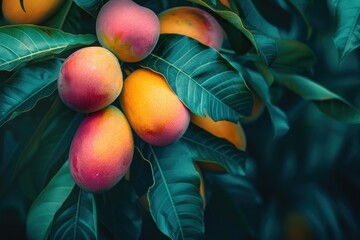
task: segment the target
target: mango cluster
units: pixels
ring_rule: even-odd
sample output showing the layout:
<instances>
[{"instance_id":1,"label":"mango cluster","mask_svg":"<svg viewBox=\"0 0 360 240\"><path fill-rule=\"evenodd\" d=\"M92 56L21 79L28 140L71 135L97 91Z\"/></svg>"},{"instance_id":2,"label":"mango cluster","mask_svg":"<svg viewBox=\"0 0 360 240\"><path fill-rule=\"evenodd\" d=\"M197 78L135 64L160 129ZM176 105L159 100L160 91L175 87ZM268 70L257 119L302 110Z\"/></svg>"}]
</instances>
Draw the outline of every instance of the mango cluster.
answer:
<instances>
[{"instance_id":1,"label":"mango cluster","mask_svg":"<svg viewBox=\"0 0 360 240\"><path fill-rule=\"evenodd\" d=\"M98 192L106 191L115 185L127 172L131 164L134 146L133 131L146 142L156 146L164 146L175 142L184 134L191 121L214 135L228 140L238 148L244 150L246 146L245 135L240 124L236 124L225 121L215 122L209 117L201 117L191 113L188 109L172 90L163 76L148 69L140 68L132 72L127 72L127 78L123 80L123 71L119 62L137 62L147 57L152 52L158 41L160 33L174 33L186 35L215 49L219 50L222 44L224 34L222 28L212 16L201 9L190 7L178 7L169 9L157 15L149 9L141 6L130 0L110 0L101 8L96 21L96 34L101 46L93 46L80 49L67 57L63 64L58 77L58 91L61 99L69 108L86 114L73 139L70 150L70 170L73 177L78 186L87 191ZM200 167L213 170L211 164L199 163Z\"/></svg>"}]
</instances>

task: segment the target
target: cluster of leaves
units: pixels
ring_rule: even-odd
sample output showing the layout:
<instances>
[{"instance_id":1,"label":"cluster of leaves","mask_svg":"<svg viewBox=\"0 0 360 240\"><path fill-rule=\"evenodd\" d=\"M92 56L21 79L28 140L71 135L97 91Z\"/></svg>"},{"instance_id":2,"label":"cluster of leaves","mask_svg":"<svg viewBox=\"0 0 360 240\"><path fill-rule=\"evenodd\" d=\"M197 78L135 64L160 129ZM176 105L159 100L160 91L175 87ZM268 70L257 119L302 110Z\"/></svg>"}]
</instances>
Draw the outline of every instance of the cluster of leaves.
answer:
<instances>
[{"instance_id":1,"label":"cluster of leaves","mask_svg":"<svg viewBox=\"0 0 360 240\"><path fill-rule=\"evenodd\" d=\"M70 175L67 159L71 140L84 115L72 111L62 104L56 90L56 79L63 60L76 49L90 45L97 45L95 33L95 18L105 0L67 0L57 14L41 25L9 25L2 18L0 30L0 174L0 219L2 230L22 238L26 234L29 239L61 238L72 239L160 239L169 237L173 239L278 239L286 237L296 230L289 219L294 215L303 221L296 227L308 226L307 234L315 239L355 239L360 218L355 214L359 209L357 196L352 193L360 188L358 153L360 145L360 111L354 106L360 106L359 62L360 0L325 1L295 0L282 1L276 0L228 0L230 9L217 0L162 1L158 0L136 1L158 13L173 6L189 5L204 9L217 18L227 35L222 49L218 52L188 37L172 34L162 35L152 54L140 63L132 64L121 63L123 68L146 67L163 74L174 91L192 112L203 115L204 111L216 120L229 120L235 122L250 114L252 104L252 96L248 85L260 98L267 109L257 121L243 124L248 140L248 152L240 151L224 140L215 137L192 125L178 142L166 147L154 147L135 137L136 149L129 176L109 191L101 194L93 194L82 191L74 183ZM192 162L196 160L219 164L227 170L226 174L204 173L207 204L205 212L199 190L200 178ZM143 194L148 194L150 214L139 206Z\"/></svg>"}]
</instances>

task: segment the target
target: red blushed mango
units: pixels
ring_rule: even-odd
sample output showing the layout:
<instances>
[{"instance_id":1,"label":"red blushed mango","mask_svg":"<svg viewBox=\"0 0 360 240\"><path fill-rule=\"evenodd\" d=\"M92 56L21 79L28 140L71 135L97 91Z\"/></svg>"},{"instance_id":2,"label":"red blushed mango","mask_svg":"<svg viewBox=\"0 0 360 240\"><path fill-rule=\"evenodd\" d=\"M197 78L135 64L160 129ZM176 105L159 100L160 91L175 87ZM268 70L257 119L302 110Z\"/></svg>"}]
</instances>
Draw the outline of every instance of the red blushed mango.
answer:
<instances>
[{"instance_id":1,"label":"red blushed mango","mask_svg":"<svg viewBox=\"0 0 360 240\"><path fill-rule=\"evenodd\" d=\"M166 10L159 14L160 26L160 33L173 33L185 35L189 37L193 38L204 44L219 50L222 44L223 38L223 31L221 27L214 17L208 13L198 8L190 7L177 7Z\"/></svg>"},{"instance_id":2,"label":"red blushed mango","mask_svg":"<svg viewBox=\"0 0 360 240\"><path fill-rule=\"evenodd\" d=\"M126 116L135 132L145 141L153 145L160 146L171 144L180 138L186 130L190 121L190 112L171 89L166 81L161 75L146 69L138 69L129 75L124 82L124 87L120 97L120 102Z\"/></svg>"},{"instance_id":3,"label":"red blushed mango","mask_svg":"<svg viewBox=\"0 0 360 240\"><path fill-rule=\"evenodd\" d=\"M131 129L129 124L123 113L116 107L111 105L101 110L87 115L79 127L72 142L70 150L70 168L71 174L78 186L87 191L92 192L101 192L107 190L113 186L124 176L132 161L134 144Z\"/></svg>"},{"instance_id":4,"label":"red blushed mango","mask_svg":"<svg viewBox=\"0 0 360 240\"><path fill-rule=\"evenodd\" d=\"M74 110L81 112L93 112L101 109L112 103L119 95L122 89L123 79L121 68L117 58L107 49L100 47L86 47L75 52L66 59L61 68L58 80L58 90L61 98L65 104Z\"/></svg>"},{"instance_id":5,"label":"red blushed mango","mask_svg":"<svg viewBox=\"0 0 360 240\"><path fill-rule=\"evenodd\" d=\"M136 62L141 60L148 56L154 48L158 40L160 32L159 21L155 13L149 9L141 6L130 0L111 0L102 7L97 17L96 24L96 31L97 37L101 45L107 48L117 55L118 58L126 62Z\"/></svg>"}]
</instances>

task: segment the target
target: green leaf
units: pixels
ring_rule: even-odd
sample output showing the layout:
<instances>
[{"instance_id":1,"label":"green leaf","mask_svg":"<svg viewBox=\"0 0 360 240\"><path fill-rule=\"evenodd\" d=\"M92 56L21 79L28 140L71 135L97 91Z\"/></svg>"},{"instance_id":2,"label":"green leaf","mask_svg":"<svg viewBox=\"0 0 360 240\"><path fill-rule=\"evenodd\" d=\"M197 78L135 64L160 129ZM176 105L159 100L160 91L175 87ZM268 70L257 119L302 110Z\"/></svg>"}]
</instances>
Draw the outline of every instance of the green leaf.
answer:
<instances>
[{"instance_id":1,"label":"green leaf","mask_svg":"<svg viewBox=\"0 0 360 240\"><path fill-rule=\"evenodd\" d=\"M124 180L121 180L115 187L104 193L100 201L99 212L99 217L105 225L111 232L113 235L114 239L122 239L127 240L136 239L140 239L142 223L142 215L138 203L139 199L136 193L131 184Z\"/></svg>"},{"instance_id":2,"label":"green leaf","mask_svg":"<svg viewBox=\"0 0 360 240\"><path fill-rule=\"evenodd\" d=\"M91 16L96 17L99 11L104 4L105 4L106 0L74 0L75 3L81 8L90 14Z\"/></svg>"},{"instance_id":3,"label":"green leaf","mask_svg":"<svg viewBox=\"0 0 360 240\"><path fill-rule=\"evenodd\" d=\"M232 24L251 41L261 59L269 66L275 60L277 56L277 52L276 43L274 39L253 26L247 21L243 19L238 15L234 12L223 6L219 4L215 6L208 0L188 0L208 8Z\"/></svg>"},{"instance_id":4,"label":"green leaf","mask_svg":"<svg viewBox=\"0 0 360 240\"><path fill-rule=\"evenodd\" d=\"M28 194L30 199L42 189L48 178L51 168L60 160L67 157L67 151L69 148L73 137L84 116L83 114L77 114L69 109L65 105L58 114L49 122L40 137L36 151L31 157L30 161L22 167L22 171L16 174L20 179L20 183L23 187L23 191Z\"/></svg>"},{"instance_id":5,"label":"green leaf","mask_svg":"<svg viewBox=\"0 0 360 240\"><path fill-rule=\"evenodd\" d=\"M214 49L204 45L195 40L185 36L176 34L162 34L156 48L145 60L140 63L143 67L147 67L164 75L170 86L178 96L192 112L198 115L205 116L206 112L213 120L228 120L236 122L242 117L250 114L252 102L251 94L245 84L244 80L238 71L230 64Z\"/></svg>"},{"instance_id":6,"label":"green leaf","mask_svg":"<svg viewBox=\"0 0 360 240\"><path fill-rule=\"evenodd\" d=\"M27 237L30 239L40 240L43 239L47 239L52 222L56 213L60 208L73 189L75 184L70 174L68 161L67 160L58 172L52 179L46 187L35 200L32 204L30 209L28 213L26 225L27 233Z\"/></svg>"},{"instance_id":7,"label":"green leaf","mask_svg":"<svg viewBox=\"0 0 360 240\"><path fill-rule=\"evenodd\" d=\"M255 28L262 32L268 36L275 37L279 37L280 35L279 31L276 27L271 24L260 14L251 0L241 0L243 1L238 1L238 4L241 10L241 14L245 20L249 23Z\"/></svg>"},{"instance_id":8,"label":"green leaf","mask_svg":"<svg viewBox=\"0 0 360 240\"><path fill-rule=\"evenodd\" d=\"M305 77L297 75L283 74L277 74L275 79L279 83L283 85L305 99L312 101L319 109L328 116L334 119L345 123L356 124L360 124L360 113L359 109L350 104L346 100L318 84Z\"/></svg>"},{"instance_id":9,"label":"green leaf","mask_svg":"<svg viewBox=\"0 0 360 240\"><path fill-rule=\"evenodd\" d=\"M258 95L266 106L268 110L271 120L274 131L274 140L286 134L289 129L289 127L286 114L278 107L272 103L269 88L266 81L260 73L249 69L245 69L249 77L246 80Z\"/></svg>"},{"instance_id":10,"label":"green leaf","mask_svg":"<svg viewBox=\"0 0 360 240\"><path fill-rule=\"evenodd\" d=\"M233 146L232 144L223 139L216 137L202 129L194 125L195 124L190 124L187 130L180 140L182 142L186 144L190 152L192 159L196 161L204 161L218 164L224 167L229 173L241 175L245 175L244 164L247 158L247 154Z\"/></svg>"},{"instance_id":11,"label":"green leaf","mask_svg":"<svg viewBox=\"0 0 360 240\"><path fill-rule=\"evenodd\" d=\"M343 61L347 54L354 50L360 46L360 0L344 0L340 1L329 1L334 5L338 19L337 24L337 28L334 37L334 42L337 48L339 53L340 61Z\"/></svg>"},{"instance_id":12,"label":"green leaf","mask_svg":"<svg viewBox=\"0 0 360 240\"><path fill-rule=\"evenodd\" d=\"M77 197L73 203L61 212L59 212L57 217L53 224L51 235L51 239L70 239L74 240L79 239L97 239L97 210L95 201L93 193L87 192L79 189Z\"/></svg>"},{"instance_id":13,"label":"green leaf","mask_svg":"<svg viewBox=\"0 0 360 240\"><path fill-rule=\"evenodd\" d=\"M295 72L299 72L309 70L313 67L315 62L315 58L313 53L311 49L305 44L299 41L291 39L285 39L279 38L275 40L278 51L277 57L272 64L270 68Z\"/></svg>"},{"instance_id":14,"label":"green leaf","mask_svg":"<svg viewBox=\"0 0 360 240\"><path fill-rule=\"evenodd\" d=\"M306 35L306 39L309 40L313 32L313 29L309 21L304 12L304 11L308 10L311 0L287 0L287 4L291 6L300 16L300 17L306 28L307 33Z\"/></svg>"},{"instance_id":15,"label":"green leaf","mask_svg":"<svg viewBox=\"0 0 360 240\"><path fill-rule=\"evenodd\" d=\"M45 26L58 29L62 29L64 23L72 6L73 0L67 0L62 6L60 10L52 17L44 23L44 27Z\"/></svg>"},{"instance_id":16,"label":"green leaf","mask_svg":"<svg viewBox=\"0 0 360 240\"><path fill-rule=\"evenodd\" d=\"M75 35L63 32L63 31L46 27L42 27L33 25L12 25L0 27L0 50L1 54L0 63L0 70L10 71L22 64L23 64L29 61L61 53L66 50L91 44L96 41L96 37L92 35Z\"/></svg>"},{"instance_id":17,"label":"green leaf","mask_svg":"<svg viewBox=\"0 0 360 240\"><path fill-rule=\"evenodd\" d=\"M182 145L179 141L174 144L160 148L156 148L148 144L144 143L141 149L143 156L148 159L152 167L154 185L149 188L148 197L151 214L158 227L161 231L172 239L176 240L181 239L201 239L204 232L203 213L203 201L199 191L200 183L199 175L195 168L190 154L186 146Z\"/></svg>"},{"instance_id":18,"label":"green leaf","mask_svg":"<svg viewBox=\"0 0 360 240\"><path fill-rule=\"evenodd\" d=\"M1 104L0 109L0 126L4 124L7 120L11 119L13 115L17 115L22 112L27 111L34 107L39 100L52 94L57 88L57 83L56 81L61 67L62 61L56 59L52 59L45 62L38 63L24 67L18 71L11 77L5 81L0 83L0 100Z\"/></svg>"},{"instance_id":19,"label":"green leaf","mask_svg":"<svg viewBox=\"0 0 360 240\"><path fill-rule=\"evenodd\" d=\"M243 177L237 175L229 174L225 174L207 173L206 178L211 181L211 185L217 186L215 190L220 191L219 193L215 192L216 195L221 195L219 196L221 203L225 203L228 197L230 201L234 206L234 209L231 209L241 216L241 220L237 223L238 225L246 235L249 235L249 238L256 238L257 234L257 226L263 216L262 214L263 202L261 196L253 184L247 179ZM221 206L220 211L229 206Z\"/></svg>"}]
</instances>

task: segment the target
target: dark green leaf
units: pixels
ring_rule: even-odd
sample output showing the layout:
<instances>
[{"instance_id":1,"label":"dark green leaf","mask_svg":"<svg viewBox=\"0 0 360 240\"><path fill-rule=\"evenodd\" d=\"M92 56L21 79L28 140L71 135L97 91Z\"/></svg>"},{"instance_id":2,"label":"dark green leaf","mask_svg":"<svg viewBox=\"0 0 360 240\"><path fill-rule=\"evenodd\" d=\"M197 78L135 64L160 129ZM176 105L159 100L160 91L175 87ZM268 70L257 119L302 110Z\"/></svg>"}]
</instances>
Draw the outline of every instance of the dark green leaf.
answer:
<instances>
[{"instance_id":1,"label":"dark green leaf","mask_svg":"<svg viewBox=\"0 0 360 240\"><path fill-rule=\"evenodd\" d=\"M51 168L63 157L68 157L66 152L69 148L73 137L77 129L83 118L83 114L77 114L64 106L58 114L47 124L47 128L45 129L40 137L37 150L31 158L31 161L26 166L22 167L22 171L18 174L19 178L24 190L23 191L27 193L30 199L42 189L48 178Z\"/></svg>"},{"instance_id":2,"label":"dark green leaf","mask_svg":"<svg viewBox=\"0 0 360 240\"><path fill-rule=\"evenodd\" d=\"M337 23L337 27L334 38L334 41L339 53L340 60L342 61L346 56L346 55L360 46L360 0L343 0L341 1L329 1L334 5L338 19Z\"/></svg>"},{"instance_id":3,"label":"dark green leaf","mask_svg":"<svg viewBox=\"0 0 360 240\"><path fill-rule=\"evenodd\" d=\"M26 62L60 53L66 50L91 44L96 40L96 37L92 35L75 35L63 32L63 31L46 27L42 27L33 25L12 25L0 27L0 50L1 54L0 65L0 70L5 70L9 71Z\"/></svg>"},{"instance_id":4,"label":"dark green leaf","mask_svg":"<svg viewBox=\"0 0 360 240\"><path fill-rule=\"evenodd\" d=\"M149 57L140 63L143 66L151 69L162 74L166 79L171 87L178 96L193 113L203 116L207 113L213 120L228 120L236 122L242 117L250 114L252 102L251 94L245 84L244 80L238 71L221 56L217 51L190 38L182 35L172 34L163 34L160 38L157 46Z\"/></svg>"},{"instance_id":5,"label":"dark green leaf","mask_svg":"<svg viewBox=\"0 0 360 240\"><path fill-rule=\"evenodd\" d=\"M59 212L57 217L53 224L51 235L51 239L70 239L74 240L81 239L97 239L97 210L95 201L93 193L90 193L79 189L77 197L73 203L61 212Z\"/></svg>"},{"instance_id":6,"label":"dark green leaf","mask_svg":"<svg viewBox=\"0 0 360 240\"><path fill-rule=\"evenodd\" d=\"M220 198L223 202L225 197L229 197L229 198L235 209L234 209L241 217L242 221L237 223L242 230L242 231L256 239L257 233L257 227L263 215L262 208L263 202L260 195L258 191L252 183L247 179L243 177L237 175L229 174L225 174L207 173L206 178L210 180L212 184L218 187L221 195Z\"/></svg>"},{"instance_id":7,"label":"dark green leaf","mask_svg":"<svg viewBox=\"0 0 360 240\"><path fill-rule=\"evenodd\" d=\"M122 179L115 187L108 191L103 194L102 198L100 198L100 205L98 213L99 217L113 235L114 239L121 240L135 240L140 238L142 223L142 217L138 203L139 198L131 185L126 181Z\"/></svg>"},{"instance_id":8,"label":"dark green leaf","mask_svg":"<svg viewBox=\"0 0 360 240\"><path fill-rule=\"evenodd\" d=\"M63 110L64 106L59 97L57 97L48 110L38 125L35 130L31 135L31 137L25 146L15 155L13 160L16 164L15 173L14 171L14 176L18 175L31 161L35 154L41 146L40 143L41 137L46 129L48 128L48 124L50 123L54 116L56 116Z\"/></svg>"},{"instance_id":9,"label":"dark green leaf","mask_svg":"<svg viewBox=\"0 0 360 240\"><path fill-rule=\"evenodd\" d=\"M272 123L274 131L274 139L282 136L286 134L289 129L289 127L286 114L279 108L272 103L269 88L266 82L261 74L253 70L247 69L248 77L246 79L254 90L265 104L268 110Z\"/></svg>"},{"instance_id":10,"label":"dark green leaf","mask_svg":"<svg viewBox=\"0 0 360 240\"><path fill-rule=\"evenodd\" d=\"M203 161L210 162L218 164L222 166L229 172L235 174L241 175L245 175L244 168L244 163L247 157L246 153L240 150L235 147L230 143L223 139L216 137L196 126L191 123L183 136L180 141L185 143L187 145L193 160L198 161Z\"/></svg>"},{"instance_id":11,"label":"dark green leaf","mask_svg":"<svg viewBox=\"0 0 360 240\"><path fill-rule=\"evenodd\" d=\"M308 19L305 14L305 11L307 11L311 1L309 0L287 0L287 3L293 8L294 8L296 12L300 15L301 19L306 27L307 34L306 37L307 41L311 36L313 32L313 29Z\"/></svg>"},{"instance_id":12,"label":"dark green leaf","mask_svg":"<svg viewBox=\"0 0 360 240\"><path fill-rule=\"evenodd\" d=\"M62 27L66 18L67 18L69 11L72 5L73 0L66 0L66 2L62 5L61 9L57 12L57 14L52 17L44 23L44 26L48 26L49 27L58 29L62 29Z\"/></svg>"},{"instance_id":13,"label":"dark green leaf","mask_svg":"<svg viewBox=\"0 0 360 240\"><path fill-rule=\"evenodd\" d=\"M0 100L1 104L0 111L0 126L4 124L7 120L11 119L13 115L17 115L34 107L39 100L48 96L56 90L57 86L57 82L56 82L62 61L55 59L24 67L7 80L0 83Z\"/></svg>"},{"instance_id":14,"label":"dark green leaf","mask_svg":"<svg viewBox=\"0 0 360 240\"><path fill-rule=\"evenodd\" d=\"M70 174L68 160L66 162L46 187L35 200L32 205L28 213L26 227L27 231L27 235L29 239L41 240L42 239L47 239L49 232L50 227L53 221L55 215L58 210L62 205L71 192L75 184Z\"/></svg>"},{"instance_id":15,"label":"dark green leaf","mask_svg":"<svg viewBox=\"0 0 360 240\"><path fill-rule=\"evenodd\" d=\"M360 123L360 113L359 109L350 104L346 100L318 84L305 77L300 76L296 75L284 74L276 74L276 81L281 84L285 86L299 95L305 99L312 101L321 111L330 117L334 119L345 123L349 123L356 124Z\"/></svg>"},{"instance_id":16,"label":"dark green leaf","mask_svg":"<svg viewBox=\"0 0 360 240\"><path fill-rule=\"evenodd\" d=\"M279 38L275 40L278 51L277 57L272 64L271 67L277 69L291 71L296 72L309 70L314 65L315 61L314 55L311 49L305 44L296 40L288 39L283 39Z\"/></svg>"},{"instance_id":17,"label":"dark green leaf","mask_svg":"<svg viewBox=\"0 0 360 240\"><path fill-rule=\"evenodd\" d=\"M280 33L279 33L278 29L271 24L260 14L251 0L241 0L243 1L238 1L239 6L241 10L241 14L243 18L255 28L267 35L273 37L280 37Z\"/></svg>"},{"instance_id":18,"label":"dark green leaf","mask_svg":"<svg viewBox=\"0 0 360 240\"><path fill-rule=\"evenodd\" d=\"M99 11L106 1L107 0L74 0L74 1L76 4L87 12L94 17L96 17Z\"/></svg>"},{"instance_id":19,"label":"dark green leaf","mask_svg":"<svg viewBox=\"0 0 360 240\"><path fill-rule=\"evenodd\" d=\"M251 25L251 23L241 18L236 13L231 11L227 8L223 6L219 5L214 6L209 0L188 0L190 1L199 4L208 8L232 24L243 34L249 39L257 51L261 58L267 65L271 65L272 62L276 59L277 55L277 51L276 44L275 40L271 37L263 33L263 32Z\"/></svg>"},{"instance_id":20,"label":"dark green leaf","mask_svg":"<svg viewBox=\"0 0 360 240\"><path fill-rule=\"evenodd\" d=\"M148 197L151 214L158 227L161 231L172 239L176 240L181 239L200 239L204 232L203 213L203 201L199 191L200 181L199 175L194 166L191 155L186 146L179 142L162 148L156 148L148 144L144 144L141 148L143 156L150 161L152 168L154 185L149 188Z\"/></svg>"}]
</instances>

